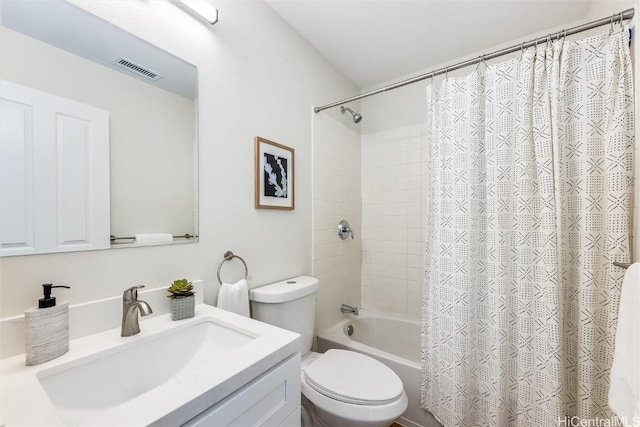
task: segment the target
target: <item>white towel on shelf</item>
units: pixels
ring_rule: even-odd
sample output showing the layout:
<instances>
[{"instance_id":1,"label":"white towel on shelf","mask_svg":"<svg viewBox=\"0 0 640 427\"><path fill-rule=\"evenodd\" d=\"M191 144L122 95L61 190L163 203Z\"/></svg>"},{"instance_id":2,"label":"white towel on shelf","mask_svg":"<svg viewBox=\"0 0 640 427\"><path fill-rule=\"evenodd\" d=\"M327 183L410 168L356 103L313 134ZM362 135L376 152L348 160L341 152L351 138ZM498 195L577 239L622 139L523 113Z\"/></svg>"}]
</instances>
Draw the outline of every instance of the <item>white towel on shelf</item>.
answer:
<instances>
[{"instance_id":1,"label":"white towel on shelf","mask_svg":"<svg viewBox=\"0 0 640 427\"><path fill-rule=\"evenodd\" d=\"M640 293L640 262L636 262L628 268L624 277L621 294L616 334L613 365L612 363L609 396L609 405L620 418L628 423L633 423L633 420L640 420Z\"/></svg>"},{"instance_id":2,"label":"white towel on shelf","mask_svg":"<svg viewBox=\"0 0 640 427\"><path fill-rule=\"evenodd\" d=\"M135 242L139 244L146 244L164 242L169 242L173 241L173 236L169 233L144 233L140 234L135 234Z\"/></svg>"},{"instance_id":3,"label":"white towel on shelf","mask_svg":"<svg viewBox=\"0 0 640 427\"><path fill-rule=\"evenodd\" d=\"M249 306L248 287L246 279L243 279L233 284L223 283L220 288L218 296L218 300L217 307L229 311L248 317L250 316Z\"/></svg>"}]
</instances>

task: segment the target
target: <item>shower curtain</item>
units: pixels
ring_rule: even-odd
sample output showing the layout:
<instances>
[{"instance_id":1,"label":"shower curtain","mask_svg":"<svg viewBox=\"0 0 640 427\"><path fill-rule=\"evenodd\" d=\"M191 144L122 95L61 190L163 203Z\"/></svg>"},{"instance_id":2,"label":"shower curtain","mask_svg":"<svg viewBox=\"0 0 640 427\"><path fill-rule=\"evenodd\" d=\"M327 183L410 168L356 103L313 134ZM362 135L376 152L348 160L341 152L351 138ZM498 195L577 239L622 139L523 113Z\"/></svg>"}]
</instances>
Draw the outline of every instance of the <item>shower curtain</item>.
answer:
<instances>
[{"instance_id":1,"label":"shower curtain","mask_svg":"<svg viewBox=\"0 0 640 427\"><path fill-rule=\"evenodd\" d=\"M519 58L488 67L483 75L477 71L464 78L446 79L439 90L427 87L427 119L430 166L422 319L422 407L433 413L446 427L563 426L578 419L612 418L607 399L620 288L624 271L611 265L612 261L629 261L632 181L633 92L628 29L575 42L560 40L524 50Z\"/></svg>"}]
</instances>

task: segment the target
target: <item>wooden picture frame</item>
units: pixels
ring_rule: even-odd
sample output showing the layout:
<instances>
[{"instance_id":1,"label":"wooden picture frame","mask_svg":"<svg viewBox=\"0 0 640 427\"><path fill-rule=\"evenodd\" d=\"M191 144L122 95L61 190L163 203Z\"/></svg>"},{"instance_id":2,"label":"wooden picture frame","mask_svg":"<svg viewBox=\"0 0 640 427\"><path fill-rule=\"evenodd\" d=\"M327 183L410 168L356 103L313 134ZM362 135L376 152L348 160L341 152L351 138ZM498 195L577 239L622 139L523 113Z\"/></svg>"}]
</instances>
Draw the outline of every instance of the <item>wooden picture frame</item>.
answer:
<instances>
[{"instance_id":1,"label":"wooden picture frame","mask_svg":"<svg viewBox=\"0 0 640 427\"><path fill-rule=\"evenodd\" d=\"M294 181L295 177L294 170L294 149L264 138L255 136L255 209L270 209L293 210L295 206L294 199Z\"/></svg>"}]
</instances>

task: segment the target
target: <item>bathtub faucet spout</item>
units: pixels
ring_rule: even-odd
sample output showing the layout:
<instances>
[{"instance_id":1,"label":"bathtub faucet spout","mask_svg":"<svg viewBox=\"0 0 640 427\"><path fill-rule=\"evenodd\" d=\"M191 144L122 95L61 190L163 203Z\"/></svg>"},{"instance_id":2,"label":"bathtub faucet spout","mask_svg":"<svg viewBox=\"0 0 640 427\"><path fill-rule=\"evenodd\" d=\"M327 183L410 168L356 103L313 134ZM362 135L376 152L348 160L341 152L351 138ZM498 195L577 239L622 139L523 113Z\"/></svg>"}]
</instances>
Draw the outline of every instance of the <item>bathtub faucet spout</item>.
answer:
<instances>
[{"instance_id":1,"label":"bathtub faucet spout","mask_svg":"<svg viewBox=\"0 0 640 427\"><path fill-rule=\"evenodd\" d=\"M357 316L359 313L359 311L357 307L353 307L343 303L340 309L342 313L349 313L353 314Z\"/></svg>"}]
</instances>

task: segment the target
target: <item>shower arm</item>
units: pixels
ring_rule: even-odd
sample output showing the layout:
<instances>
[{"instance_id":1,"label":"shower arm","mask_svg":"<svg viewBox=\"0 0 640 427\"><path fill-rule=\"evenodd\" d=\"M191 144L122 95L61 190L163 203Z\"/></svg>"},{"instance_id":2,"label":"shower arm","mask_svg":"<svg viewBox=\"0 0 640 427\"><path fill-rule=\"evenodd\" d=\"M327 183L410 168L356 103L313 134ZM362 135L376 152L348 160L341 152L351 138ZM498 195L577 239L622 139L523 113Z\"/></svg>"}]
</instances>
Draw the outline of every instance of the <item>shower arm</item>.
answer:
<instances>
[{"instance_id":1,"label":"shower arm","mask_svg":"<svg viewBox=\"0 0 640 427\"><path fill-rule=\"evenodd\" d=\"M341 114L343 114L344 115L347 110L351 115L354 122L355 123L359 123L362 119L362 115L358 113L357 113L352 109L348 107L341 106Z\"/></svg>"}]
</instances>

